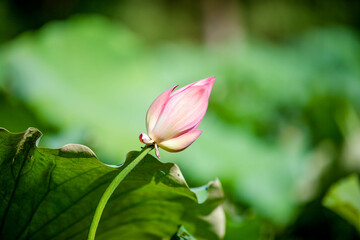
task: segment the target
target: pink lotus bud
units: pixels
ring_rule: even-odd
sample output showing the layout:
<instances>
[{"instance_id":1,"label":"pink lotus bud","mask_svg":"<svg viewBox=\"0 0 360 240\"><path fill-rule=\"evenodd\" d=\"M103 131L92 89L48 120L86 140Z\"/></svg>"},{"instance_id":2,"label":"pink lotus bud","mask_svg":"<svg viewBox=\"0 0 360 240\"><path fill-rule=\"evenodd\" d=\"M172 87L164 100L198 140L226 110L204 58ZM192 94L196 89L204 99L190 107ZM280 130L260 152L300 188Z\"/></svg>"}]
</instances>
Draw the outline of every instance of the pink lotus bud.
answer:
<instances>
[{"instance_id":1,"label":"pink lotus bud","mask_svg":"<svg viewBox=\"0 0 360 240\"><path fill-rule=\"evenodd\" d=\"M203 131L197 129L206 112L208 104L208 100L215 80L214 76L190 84L173 92L172 92L177 86L170 88L157 97L148 110L146 118L146 124L148 135L142 133L139 137L140 141L145 144L150 145L154 144L157 157L160 158L158 148L158 146L169 152L178 152L184 150L196 140Z\"/></svg>"}]
</instances>

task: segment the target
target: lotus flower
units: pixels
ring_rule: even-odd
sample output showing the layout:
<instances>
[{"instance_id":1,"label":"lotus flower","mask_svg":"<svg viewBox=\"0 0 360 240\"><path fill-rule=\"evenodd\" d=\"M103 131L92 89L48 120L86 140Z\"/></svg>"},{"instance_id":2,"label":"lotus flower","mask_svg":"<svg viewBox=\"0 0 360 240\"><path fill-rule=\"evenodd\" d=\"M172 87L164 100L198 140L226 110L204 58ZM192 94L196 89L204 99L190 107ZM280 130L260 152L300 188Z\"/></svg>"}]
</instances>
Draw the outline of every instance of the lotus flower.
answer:
<instances>
[{"instance_id":1,"label":"lotus flower","mask_svg":"<svg viewBox=\"0 0 360 240\"><path fill-rule=\"evenodd\" d=\"M151 105L148 110L146 118L146 124L148 135L141 133L139 138L142 143L155 146L156 156L160 159L158 147L170 152L178 152L184 150L189 146L199 137L202 132L202 130L197 129L206 112L208 105L208 101L215 79L213 76L190 84L173 92L173 91L178 85L170 88L157 97Z\"/></svg>"}]
</instances>

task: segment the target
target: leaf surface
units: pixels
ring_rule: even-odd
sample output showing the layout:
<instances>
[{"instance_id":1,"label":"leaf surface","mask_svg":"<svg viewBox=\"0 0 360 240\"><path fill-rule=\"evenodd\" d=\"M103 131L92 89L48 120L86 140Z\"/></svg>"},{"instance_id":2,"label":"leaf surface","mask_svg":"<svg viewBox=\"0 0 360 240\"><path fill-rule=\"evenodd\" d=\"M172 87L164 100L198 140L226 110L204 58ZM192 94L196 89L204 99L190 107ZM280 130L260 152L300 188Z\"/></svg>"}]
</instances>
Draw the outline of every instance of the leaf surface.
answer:
<instances>
[{"instance_id":1,"label":"leaf surface","mask_svg":"<svg viewBox=\"0 0 360 240\"><path fill-rule=\"evenodd\" d=\"M39 130L30 127L25 133L13 134L4 129L0 129L0 162L1 166L0 191L0 239L86 239L89 227L96 207L102 194L113 178L137 156L138 152L130 152L125 162L121 167L115 168L105 165L99 161L94 153L86 146L75 144L69 144L59 149L36 148L35 143L41 135ZM111 197L103 213L97 233L97 239L170 239L182 225L197 239L221 239L224 234L224 214L221 205L223 198L220 182L216 180L203 187L203 191L207 192L207 198L200 205L196 194L190 190L177 165L170 163L162 163L152 156L148 154L122 182Z\"/></svg>"},{"instance_id":2,"label":"leaf surface","mask_svg":"<svg viewBox=\"0 0 360 240\"><path fill-rule=\"evenodd\" d=\"M327 207L335 212L352 224L360 231L360 188L359 181L357 175L353 174L343 179L332 185L330 189L323 200L323 205Z\"/></svg>"}]
</instances>

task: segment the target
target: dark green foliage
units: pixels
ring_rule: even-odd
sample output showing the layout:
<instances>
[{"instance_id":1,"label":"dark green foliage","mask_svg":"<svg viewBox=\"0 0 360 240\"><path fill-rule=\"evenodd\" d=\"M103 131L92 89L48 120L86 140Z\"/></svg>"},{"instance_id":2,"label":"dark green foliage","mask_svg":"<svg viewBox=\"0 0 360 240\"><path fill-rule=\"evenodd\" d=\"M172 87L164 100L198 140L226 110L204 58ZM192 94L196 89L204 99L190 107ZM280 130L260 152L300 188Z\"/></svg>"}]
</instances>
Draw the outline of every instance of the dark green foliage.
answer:
<instances>
[{"instance_id":1,"label":"dark green foliage","mask_svg":"<svg viewBox=\"0 0 360 240\"><path fill-rule=\"evenodd\" d=\"M323 200L323 205L334 211L352 224L360 231L360 189L359 180L357 175L351 175L333 184Z\"/></svg>"}]
</instances>

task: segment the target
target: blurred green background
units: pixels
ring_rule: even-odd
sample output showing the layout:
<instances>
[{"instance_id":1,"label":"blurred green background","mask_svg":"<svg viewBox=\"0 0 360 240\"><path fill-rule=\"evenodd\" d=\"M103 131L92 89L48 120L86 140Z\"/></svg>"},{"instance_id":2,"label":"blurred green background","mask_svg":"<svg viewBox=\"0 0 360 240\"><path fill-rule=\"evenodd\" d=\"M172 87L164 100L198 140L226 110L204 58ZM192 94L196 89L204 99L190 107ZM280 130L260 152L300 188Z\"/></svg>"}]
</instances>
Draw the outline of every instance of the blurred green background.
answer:
<instances>
[{"instance_id":1,"label":"blurred green background","mask_svg":"<svg viewBox=\"0 0 360 240\"><path fill-rule=\"evenodd\" d=\"M344 219L322 205L322 200L331 185L349 174L360 172L360 1L243 0L173 1L168 0L140 1L121 0L101 1L67 0L63 1L47 0L2 0L0 4L0 126L14 132L24 131L30 126L39 128L43 134L39 146L58 148L68 143L81 143L91 147L102 162L121 165L127 152L142 147L137 136L145 130L145 114L152 101L163 91L176 84L184 85L214 75L216 79L207 113L200 127L204 132L194 144L183 152L174 154L161 151L162 161L178 163L190 186L200 186L217 177L223 182L226 198L224 205L227 217L227 240L284 239L360 239L357 230Z\"/></svg>"}]
</instances>

